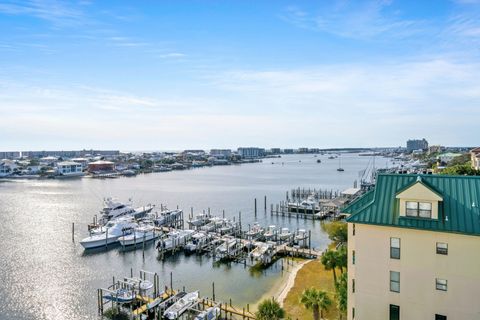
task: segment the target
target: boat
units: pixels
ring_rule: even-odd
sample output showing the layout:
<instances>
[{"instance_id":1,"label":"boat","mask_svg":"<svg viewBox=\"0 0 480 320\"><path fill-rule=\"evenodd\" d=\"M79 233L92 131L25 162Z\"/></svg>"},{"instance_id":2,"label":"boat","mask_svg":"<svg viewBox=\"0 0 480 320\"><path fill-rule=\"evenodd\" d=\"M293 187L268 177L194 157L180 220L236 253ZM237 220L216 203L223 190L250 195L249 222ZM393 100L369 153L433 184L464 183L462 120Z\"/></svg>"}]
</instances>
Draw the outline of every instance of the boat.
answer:
<instances>
[{"instance_id":1,"label":"boat","mask_svg":"<svg viewBox=\"0 0 480 320\"><path fill-rule=\"evenodd\" d=\"M299 229L297 235L296 234L294 240L297 242L302 241L307 239L308 235L305 229Z\"/></svg>"},{"instance_id":2,"label":"boat","mask_svg":"<svg viewBox=\"0 0 480 320\"><path fill-rule=\"evenodd\" d=\"M171 319L171 320L179 318L186 310L194 306L198 301L199 296L199 292L198 291L194 291L194 292L187 293L186 295L181 298L166 310L165 309L164 317L167 319Z\"/></svg>"},{"instance_id":3,"label":"boat","mask_svg":"<svg viewBox=\"0 0 480 320\"><path fill-rule=\"evenodd\" d=\"M231 233L234 229L235 228L234 224L230 221L224 221L223 225L219 228L219 231L221 235L223 235Z\"/></svg>"},{"instance_id":4,"label":"boat","mask_svg":"<svg viewBox=\"0 0 480 320\"><path fill-rule=\"evenodd\" d=\"M214 320L220 317L220 308L216 307L211 307L209 308L208 308L199 314L193 319L195 320Z\"/></svg>"},{"instance_id":5,"label":"boat","mask_svg":"<svg viewBox=\"0 0 480 320\"><path fill-rule=\"evenodd\" d=\"M149 205L141 207L134 209L132 206L131 200L129 198L129 202L125 203L119 201L113 198L105 198L104 201L104 206L101 212L103 217L104 221L106 221L122 216L128 215L132 215L137 218L139 218L145 215L153 210L153 206L149 204Z\"/></svg>"},{"instance_id":6,"label":"boat","mask_svg":"<svg viewBox=\"0 0 480 320\"><path fill-rule=\"evenodd\" d=\"M180 219L183 213L183 211L178 209L173 210L163 209L160 213L156 213L152 214L153 221L156 226L163 226L171 224L176 221Z\"/></svg>"},{"instance_id":7,"label":"boat","mask_svg":"<svg viewBox=\"0 0 480 320\"><path fill-rule=\"evenodd\" d=\"M167 238L163 239L160 240L157 244L157 249L160 251L169 251L175 249L176 247L186 245L187 241L190 239L194 232L193 230L173 230L168 233Z\"/></svg>"},{"instance_id":8,"label":"boat","mask_svg":"<svg viewBox=\"0 0 480 320\"><path fill-rule=\"evenodd\" d=\"M264 230L258 223L254 223L251 229L246 232L246 236L248 240L254 240L258 238L263 234Z\"/></svg>"},{"instance_id":9,"label":"boat","mask_svg":"<svg viewBox=\"0 0 480 320\"><path fill-rule=\"evenodd\" d=\"M235 251L237 244L237 239L233 238L226 238L223 244L222 244L218 247L215 249L215 253L218 258L221 259L228 257L230 255L235 253Z\"/></svg>"},{"instance_id":10,"label":"boat","mask_svg":"<svg viewBox=\"0 0 480 320\"><path fill-rule=\"evenodd\" d=\"M318 163L321 163L321 160L319 159L318 158L316 162Z\"/></svg>"},{"instance_id":11,"label":"boat","mask_svg":"<svg viewBox=\"0 0 480 320\"><path fill-rule=\"evenodd\" d=\"M154 286L154 284L150 281L148 280L135 277L133 278L128 278L124 279L126 280L125 282L129 284L134 289L143 292L147 291L153 288Z\"/></svg>"},{"instance_id":12,"label":"boat","mask_svg":"<svg viewBox=\"0 0 480 320\"><path fill-rule=\"evenodd\" d=\"M130 234L138 225L132 218L127 217L123 217L115 220L110 221L104 226L96 230L94 234L92 234L88 237L81 240L80 243L85 249L89 249L96 248L109 245L110 244L117 243L119 238L122 236Z\"/></svg>"},{"instance_id":13,"label":"boat","mask_svg":"<svg viewBox=\"0 0 480 320\"><path fill-rule=\"evenodd\" d=\"M341 172L345 171L344 170L341 165L341 157L339 157L339 168L338 166L337 171Z\"/></svg>"},{"instance_id":14,"label":"boat","mask_svg":"<svg viewBox=\"0 0 480 320\"><path fill-rule=\"evenodd\" d=\"M288 228L282 228L279 234L279 235L280 240L288 240L292 235L292 234L289 230Z\"/></svg>"},{"instance_id":15,"label":"boat","mask_svg":"<svg viewBox=\"0 0 480 320\"><path fill-rule=\"evenodd\" d=\"M189 219L188 223L190 226L199 227L204 225L210 222L210 216L207 214L203 213L197 215L190 220Z\"/></svg>"},{"instance_id":16,"label":"boat","mask_svg":"<svg viewBox=\"0 0 480 320\"><path fill-rule=\"evenodd\" d=\"M133 290L129 290L124 288L120 288L107 294L103 296L104 299L123 304L124 303L128 303L132 302L135 298L135 293Z\"/></svg>"},{"instance_id":17,"label":"boat","mask_svg":"<svg viewBox=\"0 0 480 320\"><path fill-rule=\"evenodd\" d=\"M259 242L258 241L257 246L254 250L250 252L249 256L251 260L256 262L258 264L262 265L266 265L272 262L273 254L274 256L273 244L269 243Z\"/></svg>"},{"instance_id":18,"label":"boat","mask_svg":"<svg viewBox=\"0 0 480 320\"><path fill-rule=\"evenodd\" d=\"M288 211L291 212L300 213L313 214L320 211L320 207L318 206L318 202L311 196L306 199L305 199L300 202L291 202L287 203Z\"/></svg>"},{"instance_id":19,"label":"boat","mask_svg":"<svg viewBox=\"0 0 480 320\"><path fill-rule=\"evenodd\" d=\"M210 235L204 232L198 232L194 234L193 234L191 238L187 243L185 246L185 251L188 253L192 253L202 248L205 244L209 243L211 239Z\"/></svg>"},{"instance_id":20,"label":"boat","mask_svg":"<svg viewBox=\"0 0 480 320\"><path fill-rule=\"evenodd\" d=\"M205 225L200 228L201 230L209 232L214 231L222 227L225 222L225 220L219 217L211 217L209 223Z\"/></svg>"},{"instance_id":21,"label":"boat","mask_svg":"<svg viewBox=\"0 0 480 320\"><path fill-rule=\"evenodd\" d=\"M264 235L267 240L271 240L277 234L277 230L275 225L270 225Z\"/></svg>"},{"instance_id":22,"label":"boat","mask_svg":"<svg viewBox=\"0 0 480 320\"><path fill-rule=\"evenodd\" d=\"M147 225L142 225L135 228L130 234L123 236L119 237L118 240L122 246L129 246L133 245L142 244L152 240L154 240L160 236L160 232L156 232L154 225L145 224Z\"/></svg>"}]
</instances>

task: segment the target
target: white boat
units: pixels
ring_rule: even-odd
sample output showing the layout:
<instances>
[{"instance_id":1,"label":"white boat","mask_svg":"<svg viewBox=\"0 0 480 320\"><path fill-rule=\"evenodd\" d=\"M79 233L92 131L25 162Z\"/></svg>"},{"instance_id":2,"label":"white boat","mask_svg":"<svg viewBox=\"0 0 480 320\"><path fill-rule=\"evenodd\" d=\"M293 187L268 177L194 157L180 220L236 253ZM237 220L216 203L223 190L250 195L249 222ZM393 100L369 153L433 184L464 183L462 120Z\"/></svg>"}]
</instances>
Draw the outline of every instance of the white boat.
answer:
<instances>
[{"instance_id":1,"label":"white boat","mask_svg":"<svg viewBox=\"0 0 480 320\"><path fill-rule=\"evenodd\" d=\"M212 307L208 308L199 314L193 319L195 320L214 320L219 318L220 314L220 309L217 307Z\"/></svg>"},{"instance_id":2,"label":"white boat","mask_svg":"<svg viewBox=\"0 0 480 320\"><path fill-rule=\"evenodd\" d=\"M282 228L279 234L280 241L281 240L285 240L289 239L292 235L292 234L289 230L288 228Z\"/></svg>"},{"instance_id":3,"label":"white boat","mask_svg":"<svg viewBox=\"0 0 480 320\"><path fill-rule=\"evenodd\" d=\"M143 216L153 210L153 206L149 204L149 205L141 207L135 208L132 207L132 204L130 198L128 203L123 203L113 198L105 198L104 201L104 207L101 212L103 217L104 221L107 221L122 216L128 215L132 215L138 218Z\"/></svg>"},{"instance_id":4,"label":"white boat","mask_svg":"<svg viewBox=\"0 0 480 320\"><path fill-rule=\"evenodd\" d=\"M203 213L197 215L190 220L188 222L190 226L192 226L197 227L202 226L210 222L210 216L207 214Z\"/></svg>"},{"instance_id":5,"label":"white boat","mask_svg":"<svg viewBox=\"0 0 480 320\"><path fill-rule=\"evenodd\" d=\"M251 229L246 232L246 236L248 240L254 240L261 236L264 231L264 230L258 223L254 223Z\"/></svg>"},{"instance_id":6,"label":"white boat","mask_svg":"<svg viewBox=\"0 0 480 320\"><path fill-rule=\"evenodd\" d=\"M127 278L125 279L128 284L130 284L133 289L144 292L149 290L153 288L154 286L154 284L150 281L148 280L135 277L133 278Z\"/></svg>"},{"instance_id":7,"label":"white boat","mask_svg":"<svg viewBox=\"0 0 480 320\"><path fill-rule=\"evenodd\" d=\"M128 303L133 301L135 297L135 291L122 288L121 288L104 295L103 298L109 300L119 303Z\"/></svg>"},{"instance_id":8,"label":"white boat","mask_svg":"<svg viewBox=\"0 0 480 320\"><path fill-rule=\"evenodd\" d=\"M300 202L290 202L287 204L289 213L290 212L303 213L312 214L320 211L320 208L317 201L312 197L308 197L307 199L303 200Z\"/></svg>"},{"instance_id":9,"label":"white boat","mask_svg":"<svg viewBox=\"0 0 480 320\"><path fill-rule=\"evenodd\" d=\"M277 230L275 225L270 225L264 235L267 240L273 239L277 233Z\"/></svg>"},{"instance_id":10,"label":"white boat","mask_svg":"<svg viewBox=\"0 0 480 320\"><path fill-rule=\"evenodd\" d=\"M256 263L264 265L268 264L272 261L274 249L273 251L273 244L269 243L258 242L256 247L249 255L251 260L256 262Z\"/></svg>"},{"instance_id":11,"label":"white boat","mask_svg":"<svg viewBox=\"0 0 480 320\"><path fill-rule=\"evenodd\" d=\"M163 239L160 240L157 244L157 249L160 251L168 251L172 250L177 247L186 245L186 242L190 239L194 232L194 230L175 230L168 233L167 238Z\"/></svg>"},{"instance_id":12,"label":"white boat","mask_svg":"<svg viewBox=\"0 0 480 320\"><path fill-rule=\"evenodd\" d=\"M218 230L221 235L224 235L230 233L234 230L235 226L234 225L231 221L225 221L225 222Z\"/></svg>"},{"instance_id":13,"label":"white boat","mask_svg":"<svg viewBox=\"0 0 480 320\"><path fill-rule=\"evenodd\" d=\"M302 241L306 239L307 239L308 235L305 229L299 229L297 234L294 239L295 239L296 242Z\"/></svg>"},{"instance_id":14,"label":"white boat","mask_svg":"<svg viewBox=\"0 0 480 320\"><path fill-rule=\"evenodd\" d=\"M101 228L97 229L96 233L88 237L81 240L80 243L85 249L90 249L109 245L118 242L118 238L130 233L139 225L130 218L125 217L121 218L107 222L107 224Z\"/></svg>"},{"instance_id":15,"label":"white boat","mask_svg":"<svg viewBox=\"0 0 480 320\"><path fill-rule=\"evenodd\" d=\"M215 249L215 254L221 259L226 257L229 255L233 254L236 249L237 243L237 239L233 238L227 238L222 244Z\"/></svg>"},{"instance_id":16,"label":"white boat","mask_svg":"<svg viewBox=\"0 0 480 320\"><path fill-rule=\"evenodd\" d=\"M178 209L172 210L164 209L166 210L163 210L159 213L158 213L153 214L152 212L154 222L156 226L163 226L168 225L180 219L183 213L183 211Z\"/></svg>"},{"instance_id":17,"label":"white boat","mask_svg":"<svg viewBox=\"0 0 480 320\"><path fill-rule=\"evenodd\" d=\"M133 245L142 244L149 241L154 240L160 236L160 232L155 230L154 226L150 225L140 225L133 230L130 234L123 236L119 237L118 240L122 246L129 246Z\"/></svg>"},{"instance_id":18,"label":"white boat","mask_svg":"<svg viewBox=\"0 0 480 320\"><path fill-rule=\"evenodd\" d=\"M200 229L208 232L215 231L223 226L223 225L225 221L226 220L219 217L211 217L209 223L201 227Z\"/></svg>"},{"instance_id":19,"label":"white boat","mask_svg":"<svg viewBox=\"0 0 480 320\"><path fill-rule=\"evenodd\" d=\"M176 319L181 315L189 308L193 307L198 301L199 296L199 292L198 291L194 291L194 292L187 293L186 295L181 298L166 310L164 314L164 317L171 320Z\"/></svg>"},{"instance_id":20,"label":"white boat","mask_svg":"<svg viewBox=\"0 0 480 320\"><path fill-rule=\"evenodd\" d=\"M185 251L189 253L195 252L196 251L200 249L211 240L211 236L208 234L204 232L198 232L194 234L193 234L190 241L189 240L185 246Z\"/></svg>"}]
</instances>

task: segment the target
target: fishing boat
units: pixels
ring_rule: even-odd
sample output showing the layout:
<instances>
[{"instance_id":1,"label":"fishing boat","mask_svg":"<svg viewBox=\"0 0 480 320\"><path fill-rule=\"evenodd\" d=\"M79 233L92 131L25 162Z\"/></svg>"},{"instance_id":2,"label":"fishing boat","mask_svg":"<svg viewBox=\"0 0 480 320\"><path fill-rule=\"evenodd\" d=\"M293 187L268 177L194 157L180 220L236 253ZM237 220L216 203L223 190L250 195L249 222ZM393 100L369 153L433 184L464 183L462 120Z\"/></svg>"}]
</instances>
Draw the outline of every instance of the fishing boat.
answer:
<instances>
[{"instance_id":1,"label":"fishing boat","mask_svg":"<svg viewBox=\"0 0 480 320\"><path fill-rule=\"evenodd\" d=\"M226 258L230 255L234 254L236 250L237 243L237 239L233 238L226 238L223 244L216 248L215 251L216 256L220 259Z\"/></svg>"},{"instance_id":2,"label":"fishing boat","mask_svg":"<svg viewBox=\"0 0 480 320\"><path fill-rule=\"evenodd\" d=\"M183 213L183 211L178 209L173 210L163 209L160 213L156 212L157 213L152 213L153 217L154 224L157 226L163 226L171 224L176 221L180 219Z\"/></svg>"},{"instance_id":3,"label":"fishing boat","mask_svg":"<svg viewBox=\"0 0 480 320\"><path fill-rule=\"evenodd\" d=\"M141 292L144 292L149 290L153 288L154 286L154 284L150 281L148 280L135 277L133 278L125 278L126 281L125 282L129 284L132 288Z\"/></svg>"},{"instance_id":4,"label":"fishing boat","mask_svg":"<svg viewBox=\"0 0 480 320\"><path fill-rule=\"evenodd\" d=\"M88 237L81 240L80 243L85 249L90 249L109 245L118 242L119 237L130 234L138 225L132 218L127 217L123 217L107 222L106 225L99 229L97 229L96 233L92 234Z\"/></svg>"},{"instance_id":5,"label":"fishing boat","mask_svg":"<svg viewBox=\"0 0 480 320\"><path fill-rule=\"evenodd\" d=\"M189 219L188 223L190 226L191 227L199 227L204 225L210 222L210 216L207 214L203 213L197 215L190 220Z\"/></svg>"},{"instance_id":6,"label":"fishing boat","mask_svg":"<svg viewBox=\"0 0 480 320\"><path fill-rule=\"evenodd\" d=\"M310 196L306 199L305 199L300 202L291 202L287 203L288 211L298 213L313 214L320 211L320 208L317 201L311 196Z\"/></svg>"},{"instance_id":7,"label":"fishing boat","mask_svg":"<svg viewBox=\"0 0 480 320\"><path fill-rule=\"evenodd\" d=\"M345 171L344 170L341 165L341 157L339 157L339 168L338 166L337 171L341 172Z\"/></svg>"},{"instance_id":8,"label":"fishing boat","mask_svg":"<svg viewBox=\"0 0 480 320\"><path fill-rule=\"evenodd\" d=\"M224 235L230 233L234 230L235 226L232 221L226 220L224 222L218 230L221 235Z\"/></svg>"},{"instance_id":9,"label":"fishing boat","mask_svg":"<svg viewBox=\"0 0 480 320\"><path fill-rule=\"evenodd\" d=\"M288 228L282 228L279 234L279 236L280 240L284 241L289 239L292 235L292 234L289 230Z\"/></svg>"},{"instance_id":10,"label":"fishing boat","mask_svg":"<svg viewBox=\"0 0 480 320\"><path fill-rule=\"evenodd\" d=\"M305 229L299 229L297 235L296 234L294 240L297 242L303 241L303 240L307 239L308 235Z\"/></svg>"},{"instance_id":11,"label":"fishing boat","mask_svg":"<svg viewBox=\"0 0 480 320\"><path fill-rule=\"evenodd\" d=\"M225 220L219 217L211 217L209 223L201 227L200 229L208 232L215 231L223 226Z\"/></svg>"},{"instance_id":12,"label":"fishing boat","mask_svg":"<svg viewBox=\"0 0 480 320\"><path fill-rule=\"evenodd\" d=\"M211 235L204 232L195 232L185 246L185 250L187 253L191 253L195 252L211 241Z\"/></svg>"},{"instance_id":13,"label":"fishing boat","mask_svg":"<svg viewBox=\"0 0 480 320\"><path fill-rule=\"evenodd\" d=\"M199 314L193 319L195 320L214 320L219 318L220 316L220 308L216 307L212 307L208 308Z\"/></svg>"},{"instance_id":14,"label":"fishing boat","mask_svg":"<svg viewBox=\"0 0 480 320\"><path fill-rule=\"evenodd\" d=\"M160 251L169 251L174 249L175 248L180 246L184 246L189 239L190 239L194 232L193 230L173 230L168 233L167 238L163 239L160 240L157 244L157 249Z\"/></svg>"},{"instance_id":15,"label":"fishing boat","mask_svg":"<svg viewBox=\"0 0 480 320\"><path fill-rule=\"evenodd\" d=\"M127 289L123 288L122 288L115 290L110 292L110 293L103 296L104 299L108 300L122 304L125 303L129 303L133 301L135 297L135 292L132 290Z\"/></svg>"},{"instance_id":16,"label":"fishing boat","mask_svg":"<svg viewBox=\"0 0 480 320\"><path fill-rule=\"evenodd\" d=\"M250 252L249 256L251 260L256 262L256 264L265 265L271 263L274 254L273 245L274 244L268 243L258 242L256 248L251 252Z\"/></svg>"},{"instance_id":17,"label":"fishing boat","mask_svg":"<svg viewBox=\"0 0 480 320\"><path fill-rule=\"evenodd\" d=\"M263 234L264 230L258 223L254 223L251 229L246 232L246 236L248 240L254 240L258 238Z\"/></svg>"},{"instance_id":18,"label":"fishing boat","mask_svg":"<svg viewBox=\"0 0 480 320\"><path fill-rule=\"evenodd\" d=\"M149 224L144 224L146 225L141 225L135 228L130 234L123 236L119 237L118 240L122 246L129 246L133 245L142 244L155 239L159 237L160 233L156 231L154 226Z\"/></svg>"},{"instance_id":19,"label":"fishing boat","mask_svg":"<svg viewBox=\"0 0 480 320\"><path fill-rule=\"evenodd\" d=\"M277 233L277 230L275 225L271 225L269 226L268 226L267 230L264 235L264 236L266 240L270 240L274 238Z\"/></svg>"},{"instance_id":20,"label":"fishing boat","mask_svg":"<svg viewBox=\"0 0 480 320\"><path fill-rule=\"evenodd\" d=\"M187 293L186 295L181 298L166 310L164 314L164 318L172 320L177 319L188 309L194 306L198 301L199 296L199 292L198 291L194 291L194 292Z\"/></svg>"}]
</instances>

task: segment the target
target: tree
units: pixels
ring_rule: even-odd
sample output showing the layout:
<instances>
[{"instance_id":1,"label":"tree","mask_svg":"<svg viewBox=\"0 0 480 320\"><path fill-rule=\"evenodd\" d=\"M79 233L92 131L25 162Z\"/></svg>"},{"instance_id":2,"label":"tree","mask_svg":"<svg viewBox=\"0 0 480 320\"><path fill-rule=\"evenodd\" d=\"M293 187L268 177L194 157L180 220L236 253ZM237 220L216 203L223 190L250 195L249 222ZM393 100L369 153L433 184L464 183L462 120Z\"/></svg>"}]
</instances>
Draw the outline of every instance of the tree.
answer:
<instances>
[{"instance_id":1,"label":"tree","mask_svg":"<svg viewBox=\"0 0 480 320\"><path fill-rule=\"evenodd\" d=\"M259 304L258 309L258 310L255 315L258 320L276 320L283 319L285 316L285 312L284 310L277 301L273 298L272 299L268 299L264 300Z\"/></svg>"},{"instance_id":2,"label":"tree","mask_svg":"<svg viewBox=\"0 0 480 320\"><path fill-rule=\"evenodd\" d=\"M330 240L331 240L338 246L344 245L347 243L348 239L348 228L346 222L336 221L324 224L324 228L328 235Z\"/></svg>"},{"instance_id":3,"label":"tree","mask_svg":"<svg viewBox=\"0 0 480 320\"><path fill-rule=\"evenodd\" d=\"M340 270L343 275L344 268L347 269L348 259L347 254L347 250L345 246L342 246L336 251L337 265L340 269Z\"/></svg>"},{"instance_id":4,"label":"tree","mask_svg":"<svg viewBox=\"0 0 480 320\"><path fill-rule=\"evenodd\" d=\"M318 290L312 287L304 290L300 298L300 302L308 309L313 311L313 316L315 320L319 320L319 319L323 318L323 313L332 303L326 291Z\"/></svg>"},{"instance_id":5,"label":"tree","mask_svg":"<svg viewBox=\"0 0 480 320\"><path fill-rule=\"evenodd\" d=\"M324 254L321 257L321 262L324 266L326 270L332 270L334 279L334 283L338 282L337 281L336 270L335 270L338 265L338 259L337 254L335 251L331 250L326 250Z\"/></svg>"},{"instance_id":6,"label":"tree","mask_svg":"<svg viewBox=\"0 0 480 320\"><path fill-rule=\"evenodd\" d=\"M335 296L336 298L337 306L340 312L340 319L342 319L343 314L346 312L347 308L348 286L347 288L348 277L347 273L343 273L339 278L339 280L335 286L336 292Z\"/></svg>"}]
</instances>

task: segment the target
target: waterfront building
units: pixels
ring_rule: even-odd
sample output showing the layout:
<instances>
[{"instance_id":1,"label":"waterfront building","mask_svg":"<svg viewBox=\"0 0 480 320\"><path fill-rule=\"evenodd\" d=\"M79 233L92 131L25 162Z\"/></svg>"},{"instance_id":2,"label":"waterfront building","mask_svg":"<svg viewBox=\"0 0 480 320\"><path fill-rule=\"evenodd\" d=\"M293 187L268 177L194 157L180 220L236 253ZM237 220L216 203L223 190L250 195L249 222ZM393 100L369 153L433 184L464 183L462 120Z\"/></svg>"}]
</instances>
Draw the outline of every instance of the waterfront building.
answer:
<instances>
[{"instance_id":1,"label":"waterfront building","mask_svg":"<svg viewBox=\"0 0 480 320\"><path fill-rule=\"evenodd\" d=\"M228 159L231 157L232 153L231 149L213 149L211 150L210 151L210 156L217 158L224 159Z\"/></svg>"},{"instance_id":2,"label":"waterfront building","mask_svg":"<svg viewBox=\"0 0 480 320\"><path fill-rule=\"evenodd\" d=\"M478 148L475 148L470 151L471 159L471 165L473 169L480 170L480 147L476 147Z\"/></svg>"},{"instance_id":3,"label":"waterfront building","mask_svg":"<svg viewBox=\"0 0 480 320\"><path fill-rule=\"evenodd\" d=\"M294 149L284 149L283 152L285 154L293 154L294 153Z\"/></svg>"},{"instance_id":4,"label":"waterfront building","mask_svg":"<svg viewBox=\"0 0 480 320\"><path fill-rule=\"evenodd\" d=\"M277 154L281 154L281 149L279 148L271 148L270 150L270 154L277 155Z\"/></svg>"},{"instance_id":5,"label":"waterfront building","mask_svg":"<svg viewBox=\"0 0 480 320\"><path fill-rule=\"evenodd\" d=\"M350 215L347 219L348 225L348 320L359 319L379 320L442 319L468 320L480 318L480 305L477 300L480 295L480 183L480 177L468 176L379 174L375 188L368 192L345 208L343 212Z\"/></svg>"},{"instance_id":6,"label":"waterfront building","mask_svg":"<svg viewBox=\"0 0 480 320\"><path fill-rule=\"evenodd\" d=\"M237 151L241 157L247 159L260 158L265 156L265 150L264 148L250 147L239 147Z\"/></svg>"},{"instance_id":7,"label":"waterfront building","mask_svg":"<svg viewBox=\"0 0 480 320\"><path fill-rule=\"evenodd\" d=\"M407 152L412 152L416 150L428 151L428 144L427 140L423 138L422 140L416 139L412 139L407 141Z\"/></svg>"},{"instance_id":8,"label":"waterfront building","mask_svg":"<svg viewBox=\"0 0 480 320\"><path fill-rule=\"evenodd\" d=\"M88 171L91 172L112 172L115 170L115 166L114 162L107 161L101 160L97 160L99 161L92 162L88 164Z\"/></svg>"},{"instance_id":9,"label":"waterfront building","mask_svg":"<svg viewBox=\"0 0 480 320\"><path fill-rule=\"evenodd\" d=\"M110 157L117 156L121 153L117 150L87 150L83 150L71 151L22 151L22 156L32 158L40 158L50 156L66 158L82 157L89 156L108 156Z\"/></svg>"},{"instance_id":10,"label":"waterfront building","mask_svg":"<svg viewBox=\"0 0 480 320\"><path fill-rule=\"evenodd\" d=\"M57 165L57 173L63 176L76 176L83 175L82 168L83 170L82 164L80 163L75 162L71 161L65 161L63 162L58 162Z\"/></svg>"},{"instance_id":11,"label":"waterfront building","mask_svg":"<svg viewBox=\"0 0 480 320\"><path fill-rule=\"evenodd\" d=\"M5 177L11 175L14 171L14 170L18 168L18 166L14 161L7 159L5 159L0 161L0 177Z\"/></svg>"},{"instance_id":12,"label":"waterfront building","mask_svg":"<svg viewBox=\"0 0 480 320\"><path fill-rule=\"evenodd\" d=\"M428 147L428 152L429 154L436 153L440 153L445 151L445 147L443 146L437 145L433 145Z\"/></svg>"},{"instance_id":13,"label":"waterfront building","mask_svg":"<svg viewBox=\"0 0 480 320\"><path fill-rule=\"evenodd\" d=\"M307 153L309 152L309 148L303 147L302 147L298 149L298 153Z\"/></svg>"},{"instance_id":14,"label":"waterfront building","mask_svg":"<svg viewBox=\"0 0 480 320\"><path fill-rule=\"evenodd\" d=\"M0 152L0 159L16 159L20 158L20 152L14 152L10 151L8 152Z\"/></svg>"}]
</instances>

